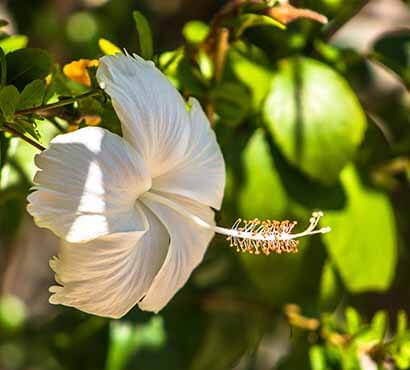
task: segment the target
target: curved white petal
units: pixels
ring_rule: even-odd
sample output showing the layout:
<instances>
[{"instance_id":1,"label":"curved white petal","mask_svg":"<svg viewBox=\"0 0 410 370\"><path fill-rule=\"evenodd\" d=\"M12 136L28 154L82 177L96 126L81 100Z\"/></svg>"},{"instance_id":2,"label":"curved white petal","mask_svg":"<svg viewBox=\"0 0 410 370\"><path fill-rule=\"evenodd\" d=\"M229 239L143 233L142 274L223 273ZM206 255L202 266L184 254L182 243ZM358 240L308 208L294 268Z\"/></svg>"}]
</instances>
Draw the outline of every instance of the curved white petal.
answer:
<instances>
[{"instance_id":1,"label":"curved white petal","mask_svg":"<svg viewBox=\"0 0 410 370\"><path fill-rule=\"evenodd\" d=\"M53 294L50 298L51 303L74 307L85 312L107 317L120 318L142 299L149 289L155 276L163 263L168 250L169 236L164 227L150 211L141 205L136 208L143 211L146 217L140 231L125 233L111 234L83 244L74 244L66 243L61 246L59 256L50 261L50 265L56 274L56 281L61 286L54 286L49 289Z\"/></svg>"},{"instance_id":2,"label":"curved white petal","mask_svg":"<svg viewBox=\"0 0 410 370\"><path fill-rule=\"evenodd\" d=\"M140 221L135 211L135 202L139 195L149 189L151 185L151 178L138 153L120 137L100 128L90 127L67 134L58 136L52 140L49 148L37 156L35 162L39 169L34 178L37 190L28 196L29 204L27 208L29 213L33 216L38 226L51 229L54 233L70 242L84 242L109 233L135 231Z\"/></svg>"},{"instance_id":3,"label":"curved white petal","mask_svg":"<svg viewBox=\"0 0 410 370\"><path fill-rule=\"evenodd\" d=\"M146 295L144 299L139 303L139 307L143 310L157 312L161 310L172 298L176 293L187 281L192 272L202 260L206 250L214 234L212 231L199 227L187 218L167 206L160 203L147 196L143 195L141 200L159 219L165 226L170 236L170 243L167 255L163 264ZM183 197L166 195L162 194L172 201L179 204L177 206L184 208L190 213L199 217L210 224L214 223L212 210L207 207Z\"/></svg>"},{"instance_id":4,"label":"curved white petal","mask_svg":"<svg viewBox=\"0 0 410 370\"><path fill-rule=\"evenodd\" d=\"M112 98L113 105L122 123L123 137L135 147L144 159L153 177L165 172L181 160L187 148L190 131L188 113L185 107L185 103L181 96L164 75L156 68L152 62L145 61L137 56L132 57L128 55L117 54L117 55L103 57L97 72L97 78L101 86Z\"/></svg>"},{"instance_id":5,"label":"curved white petal","mask_svg":"<svg viewBox=\"0 0 410 370\"><path fill-rule=\"evenodd\" d=\"M121 121L124 136L142 155L150 169L155 189L170 192L188 197L213 207L219 209L222 201L225 182L225 172L224 161L214 133L200 105L195 99L191 100L191 110L187 112L184 101L179 93L162 73L150 62L145 61L137 56L116 55L102 58L97 77L101 85L112 98L113 105Z\"/></svg>"},{"instance_id":6,"label":"curved white petal","mask_svg":"<svg viewBox=\"0 0 410 370\"><path fill-rule=\"evenodd\" d=\"M191 128L188 148L181 162L177 163L173 169L153 179L152 189L161 191L173 193L193 199L197 201L215 208L220 209L224 193L225 179L225 166L223 157L214 132L211 128L208 120L199 103L196 99L190 99L191 107L189 111Z\"/></svg>"}]
</instances>

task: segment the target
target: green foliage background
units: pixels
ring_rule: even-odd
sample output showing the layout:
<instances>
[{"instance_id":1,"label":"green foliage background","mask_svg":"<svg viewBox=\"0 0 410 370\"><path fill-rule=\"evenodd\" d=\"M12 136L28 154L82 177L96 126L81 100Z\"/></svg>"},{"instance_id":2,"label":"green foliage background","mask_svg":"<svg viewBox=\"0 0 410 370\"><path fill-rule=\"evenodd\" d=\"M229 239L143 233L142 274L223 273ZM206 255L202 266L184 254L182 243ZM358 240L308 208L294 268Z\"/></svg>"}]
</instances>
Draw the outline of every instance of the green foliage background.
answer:
<instances>
[{"instance_id":1,"label":"green foliage background","mask_svg":"<svg viewBox=\"0 0 410 370\"><path fill-rule=\"evenodd\" d=\"M267 16L266 10L279 5L274 1L244 3L221 23L231 33L223 70L215 61L218 44L204 43L210 32L210 21L225 1L45 1L10 0L5 6L14 27L14 33L1 24L0 166L0 370L39 369L173 370L364 369L367 360L382 368L410 369L410 332L406 324L410 306L410 93L410 32L407 27L381 35L365 53L332 42L331 35L348 22L367 1L305 0L293 4L326 14L331 22L326 27L305 18L285 25ZM299 254L260 256L238 254L221 238L216 236L203 262L187 284L158 316L134 309L121 321L106 320L63 307L49 307L45 294L52 272L44 273L48 257L36 257L15 251L30 240L37 249L57 247L56 239L42 244L24 209L34 170L33 157L38 150L12 136L23 135L44 145L57 133L67 130L74 121L81 127L87 124L86 115L102 117L101 125L119 133L119 123L105 97L91 95L74 104L71 98L96 88L92 69L88 70L94 85L87 87L68 79L62 72L62 65L79 58L95 59L103 55L98 42L101 37L157 63L185 97L196 96L210 115L227 163L227 184L223 208L217 216L219 224L230 226L237 218L296 219L302 224L308 221L312 210L321 209L325 214L322 224L333 228L331 233L301 241ZM374 69L375 62L396 78L394 88L385 88ZM37 114L32 108L65 100L66 104L51 115Z\"/></svg>"}]
</instances>

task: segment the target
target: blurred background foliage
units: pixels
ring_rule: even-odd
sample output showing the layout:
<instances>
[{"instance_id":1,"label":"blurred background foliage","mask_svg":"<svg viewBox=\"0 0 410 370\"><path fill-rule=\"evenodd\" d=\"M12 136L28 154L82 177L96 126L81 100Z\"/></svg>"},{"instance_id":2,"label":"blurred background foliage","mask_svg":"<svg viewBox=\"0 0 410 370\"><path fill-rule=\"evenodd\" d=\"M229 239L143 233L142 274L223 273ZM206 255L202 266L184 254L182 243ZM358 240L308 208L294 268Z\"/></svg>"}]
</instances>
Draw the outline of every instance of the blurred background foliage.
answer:
<instances>
[{"instance_id":1,"label":"blurred background foliage","mask_svg":"<svg viewBox=\"0 0 410 370\"><path fill-rule=\"evenodd\" d=\"M406 319L410 310L410 102L410 11L406 0L303 0L291 2L294 8L274 0L239 1L195 0L12 0L0 2L0 26L1 70L0 111L0 155L0 370L20 369L197 370L410 369L410 333ZM332 226L332 233L302 241L298 254L261 256L238 254L217 236L203 261L184 288L158 316L134 309L120 322L90 316L72 309L49 306L47 288L53 278L46 263L58 249L58 240L48 231L36 228L24 210L34 170L33 157L38 150L15 136L44 145L56 134L88 125L100 125L120 133L119 122L105 97L93 94L96 57L124 49L154 60L185 97L194 96L200 100L215 129L227 163L227 184L223 209L217 216L219 224L230 225L238 218L293 219L306 223L312 209L321 209L326 214L322 224ZM54 113L35 111L39 105L57 103ZM323 26L323 14L331 21ZM75 104L72 96L83 96Z\"/></svg>"}]
</instances>

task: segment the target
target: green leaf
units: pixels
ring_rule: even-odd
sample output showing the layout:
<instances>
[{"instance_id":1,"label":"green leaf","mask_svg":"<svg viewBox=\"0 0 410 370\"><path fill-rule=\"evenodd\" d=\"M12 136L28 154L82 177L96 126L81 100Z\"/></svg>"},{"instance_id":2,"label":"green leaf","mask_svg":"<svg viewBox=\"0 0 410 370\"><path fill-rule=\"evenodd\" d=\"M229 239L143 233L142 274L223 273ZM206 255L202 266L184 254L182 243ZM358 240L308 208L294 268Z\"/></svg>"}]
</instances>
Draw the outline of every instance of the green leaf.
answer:
<instances>
[{"instance_id":1,"label":"green leaf","mask_svg":"<svg viewBox=\"0 0 410 370\"><path fill-rule=\"evenodd\" d=\"M403 29L382 34L374 43L372 56L378 61L388 67L400 76L407 87L410 87L410 29Z\"/></svg>"},{"instance_id":2,"label":"green leaf","mask_svg":"<svg viewBox=\"0 0 410 370\"><path fill-rule=\"evenodd\" d=\"M18 110L23 109L30 108L38 106L42 104L45 93L46 87L44 82L40 80L35 80L25 86L20 96L20 99L18 105Z\"/></svg>"},{"instance_id":3,"label":"green leaf","mask_svg":"<svg viewBox=\"0 0 410 370\"><path fill-rule=\"evenodd\" d=\"M131 356L137 352L140 348L157 348L162 346L165 340L165 334L163 325L163 321L161 317L153 317L148 323L140 325L136 325L129 322L111 322L110 331L110 346L107 361L106 370L121 370L126 369L127 364Z\"/></svg>"},{"instance_id":4,"label":"green leaf","mask_svg":"<svg viewBox=\"0 0 410 370\"><path fill-rule=\"evenodd\" d=\"M362 140L366 126L366 118L357 98L345 80L333 70L324 64L308 58L294 58L281 61L277 74L273 80L270 93L265 103L264 112L264 119L273 137L287 160L311 177L326 184L331 184L336 181L341 170L352 158L356 149Z\"/></svg>"},{"instance_id":5,"label":"green leaf","mask_svg":"<svg viewBox=\"0 0 410 370\"><path fill-rule=\"evenodd\" d=\"M242 157L244 177L244 182L241 188L239 196L239 206L241 217L248 219L252 219L256 217L260 219L266 219L281 218L284 214L288 204L286 192L277 173L265 135L264 130L258 129L252 136L243 152Z\"/></svg>"},{"instance_id":6,"label":"green leaf","mask_svg":"<svg viewBox=\"0 0 410 370\"><path fill-rule=\"evenodd\" d=\"M13 35L8 37L1 40L0 41L0 48L2 48L6 54L12 52L16 50L21 49L26 47L28 43L28 37L24 35Z\"/></svg>"},{"instance_id":7,"label":"green leaf","mask_svg":"<svg viewBox=\"0 0 410 370\"><path fill-rule=\"evenodd\" d=\"M148 60L152 59L153 55L153 41L151 29L149 23L145 17L142 13L138 11L134 11L133 16L138 33L141 56L145 59Z\"/></svg>"},{"instance_id":8,"label":"green leaf","mask_svg":"<svg viewBox=\"0 0 410 370\"><path fill-rule=\"evenodd\" d=\"M182 33L186 41L192 44L196 45L201 43L204 42L207 37L209 33L209 27L206 23L199 21L193 20L195 21L190 21L185 24L183 28Z\"/></svg>"},{"instance_id":9,"label":"green leaf","mask_svg":"<svg viewBox=\"0 0 410 370\"><path fill-rule=\"evenodd\" d=\"M367 187L362 183L354 167L348 166L341 174L341 178L347 197L347 203L344 209L327 211L322 221L324 225L330 226L333 230L324 236L328 251L338 270L344 283L351 292L357 293L371 290L378 291L383 291L389 288L393 279L397 257L396 244L396 231L393 211L388 197L383 193Z\"/></svg>"},{"instance_id":10,"label":"green leaf","mask_svg":"<svg viewBox=\"0 0 410 370\"><path fill-rule=\"evenodd\" d=\"M252 94L252 101L255 110L260 111L260 106L268 93L271 85L273 75L267 66L260 64L255 61L248 58L241 53L233 49L230 54L231 64L233 71L237 78L251 90Z\"/></svg>"},{"instance_id":11,"label":"green leaf","mask_svg":"<svg viewBox=\"0 0 410 370\"><path fill-rule=\"evenodd\" d=\"M286 26L270 17L265 15L255 14L244 14L235 19L235 35L238 39L246 29L254 27L266 26L271 27L273 26L280 29L286 29Z\"/></svg>"},{"instance_id":12,"label":"green leaf","mask_svg":"<svg viewBox=\"0 0 410 370\"><path fill-rule=\"evenodd\" d=\"M352 307L348 307L345 312L346 320L346 330L348 334L353 336L354 335L360 330L362 323L362 321L359 313L356 309Z\"/></svg>"},{"instance_id":13,"label":"green leaf","mask_svg":"<svg viewBox=\"0 0 410 370\"><path fill-rule=\"evenodd\" d=\"M50 55L46 51L39 49L25 48L10 53L6 55L7 65L8 70L7 79L8 83L14 85L21 90L32 81L36 79L43 79L51 72L52 62Z\"/></svg>"},{"instance_id":14,"label":"green leaf","mask_svg":"<svg viewBox=\"0 0 410 370\"><path fill-rule=\"evenodd\" d=\"M244 181L239 194L239 208L241 217L245 219L258 218L262 220L267 219L281 219L288 207L288 201L286 192L282 185L280 178L278 174L263 130L259 129L252 136L243 152L242 158L244 177ZM288 255L280 255L260 256L241 254L241 261L251 279L258 288L261 294L268 302L281 304L293 298L295 283L298 277L298 272L301 268L304 252Z\"/></svg>"},{"instance_id":15,"label":"green leaf","mask_svg":"<svg viewBox=\"0 0 410 370\"><path fill-rule=\"evenodd\" d=\"M326 358L324 348L318 345L315 345L310 348L309 353L310 364L312 369L317 370L327 370L328 368L326 362Z\"/></svg>"},{"instance_id":16,"label":"green leaf","mask_svg":"<svg viewBox=\"0 0 410 370\"><path fill-rule=\"evenodd\" d=\"M16 110L20 95L16 87L11 85L3 87L0 91L0 109L6 121L12 121L14 117L14 114Z\"/></svg>"},{"instance_id":17,"label":"green leaf","mask_svg":"<svg viewBox=\"0 0 410 370\"><path fill-rule=\"evenodd\" d=\"M341 289L339 281L335 269L333 265L330 261L326 261L323 267L322 274L320 282L320 305L321 311L330 311L334 310L337 306L339 302L341 294Z\"/></svg>"},{"instance_id":18,"label":"green leaf","mask_svg":"<svg viewBox=\"0 0 410 370\"><path fill-rule=\"evenodd\" d=\"M250 103L251 99L247 88L242 85L233 83L226 82L218 85L210 92L210 96L215 105L216 112L219 115L222 122L232 126L240 124L246 117L250 110Z\"/></svg>"}]
</instances>

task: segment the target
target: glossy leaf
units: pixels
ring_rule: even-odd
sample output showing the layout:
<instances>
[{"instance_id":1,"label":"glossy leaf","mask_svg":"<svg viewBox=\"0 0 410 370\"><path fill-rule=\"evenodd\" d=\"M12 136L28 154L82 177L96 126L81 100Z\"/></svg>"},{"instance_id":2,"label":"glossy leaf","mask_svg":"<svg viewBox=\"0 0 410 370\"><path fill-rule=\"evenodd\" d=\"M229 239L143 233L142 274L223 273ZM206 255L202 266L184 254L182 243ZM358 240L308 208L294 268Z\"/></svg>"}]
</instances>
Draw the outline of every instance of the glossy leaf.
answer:
<instances>
[{"instance_id":1,"label":"glossy leaf","mask_svg":"<svg viewBox=\"0 0 410 370\"><path fill-rule=\"evenodd\" d=\"M264 111L264 119L272 135L282 152L288 160L312 178L327 184L335 183L342 168L351 160L358 146L362 140L366 126L366 119L363 111L356 96L344 79L328 66L314 60L306 58L293 58L281 61L277 74L273 80L270 93L266 101Z\"/></svg>"},{"instance_id":2,"label":"glossy leaf","mask_svg":"<svg viewBox=\"0 0 410 370\"><path fill-rule=\"evenodd\" d=\"M362 183L357 172L353 167L349 166L341 173L341 179L347 195L347 203L344 209L327 211L322 223L331 227L332 231L324 236L328 251L338 270L344 283L351 292L382 291L388 289L393 279L397 257L396 244L396 229L393 211L388 197L383 193L367 187Z\"/></svg>"}]
</instances>

